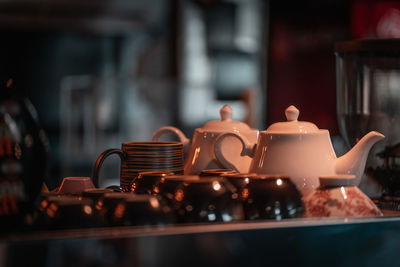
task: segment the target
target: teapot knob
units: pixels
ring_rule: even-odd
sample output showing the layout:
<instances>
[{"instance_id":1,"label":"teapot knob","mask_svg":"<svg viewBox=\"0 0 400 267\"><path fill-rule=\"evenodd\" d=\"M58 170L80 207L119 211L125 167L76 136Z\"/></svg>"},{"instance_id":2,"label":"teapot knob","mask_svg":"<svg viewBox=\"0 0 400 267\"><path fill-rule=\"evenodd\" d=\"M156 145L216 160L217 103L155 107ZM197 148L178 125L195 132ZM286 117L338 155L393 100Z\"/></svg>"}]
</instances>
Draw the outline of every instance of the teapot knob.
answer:
<instances>
[{"instance_id":1,"label":"teapot knob","mask_svg":"<svg viewBox=\"0 0 400 267\"><path fill-rule=\"evenodd\" d=\"M232 110L228 105L224 105L220 110L220 114L222 122L223 121L231 121L232 119Z\"/></svg>"},{"instance_id":2,"label":"teapot knob","mask_svg":"<svg viewBox=\"0 0 400 267\"><path fill-rule=\"evenodd\" d=\"M296 121L298 120L299 112L299 110L294 106L292 105L288 107L285 111L285 113L287 121Z\"/></svg>"}]
</instances>

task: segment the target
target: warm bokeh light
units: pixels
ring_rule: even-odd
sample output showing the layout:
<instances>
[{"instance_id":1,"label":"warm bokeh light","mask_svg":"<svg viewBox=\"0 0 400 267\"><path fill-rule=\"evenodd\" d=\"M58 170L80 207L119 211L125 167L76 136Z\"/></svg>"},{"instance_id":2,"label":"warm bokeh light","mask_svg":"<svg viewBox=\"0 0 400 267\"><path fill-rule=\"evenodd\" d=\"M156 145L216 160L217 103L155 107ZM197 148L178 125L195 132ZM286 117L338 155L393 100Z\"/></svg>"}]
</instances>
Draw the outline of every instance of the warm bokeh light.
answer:
<instances>
[{"instance_id":1,"label":"warm bokeh light","mask_svg":"<svg viewBox=\"0 0 400 267\"><path fill-rule=\"evenodd\" d=\"M174 197L175 201L179 201L178 202L182 201L184 194L182 189L178 189L175 193Z\"/></svg>"},{"instance_id":2,"label":"warm bokeh light","mask_svg":"<svg viewBox=\"0 0 400 267\"><path fill-rule=\"evenodd\" d=\"M95 207L97 210L101 210L103 206L103 202L104 201L101 200L97 201L96 205L95 206Z\"/></svg>"},{"instance_id":3,"label":"warm bokeh light","mask_svg":"<svg viewBox=\"0 0 400 267\"><path fill-rule=\"evenodd\" d=\"M86 204L83 208L84 213L88 215L91 215L93 211L91 206L87 205Z\"/></svg>"},{"instance_id":4,"label":"warm bokeh light","mask_svg":"<svg viewBox=\"0 0 400 267\"><path fill-rule=\"evenodd\" d=\"M216 182L213 182L213 188L215 191L219 191L221 188L221 187L220 183Z\"/></svg>"},{"instance_id":5,"label":"warm bokeh light","mask_svg":"<svg viewBox=\"0 0 400 267\"><path fill-rule=\"evenodd\" d=\"M342 185L341 190L341 192L343 196L344 199L347 199L347 195L344 187Z\"/></svg>"},{"instance_id":6,"label":"warm bokeh light","mask_svg":"<svg viewBox=\"0 0 400 267\"><path fill-rule=\"evenodd\" d=\"M125 208L125 204L119 203L116 207L114 212L114 216L118 219L121 219L123 216L125 212L126 206Z\"/></svg>"},{"instance_id":7,"label":"warm bokeh light","mask_svg":"<svg viewBox=\"0 0 400 267\"><path fill-rule=\"evenodd\" d=\"M154 209L158 209L160 205L157 199L155 198L150 198L150 204Z\"/></svg>"}]
</instances>

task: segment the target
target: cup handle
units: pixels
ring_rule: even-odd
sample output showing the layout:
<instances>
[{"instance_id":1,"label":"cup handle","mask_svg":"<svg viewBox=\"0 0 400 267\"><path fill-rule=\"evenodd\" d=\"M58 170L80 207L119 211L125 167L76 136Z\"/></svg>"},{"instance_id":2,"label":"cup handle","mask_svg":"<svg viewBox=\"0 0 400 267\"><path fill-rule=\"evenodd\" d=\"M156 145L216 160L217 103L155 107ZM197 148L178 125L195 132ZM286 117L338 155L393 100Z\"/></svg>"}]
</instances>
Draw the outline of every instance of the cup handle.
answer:
<instances>
[{"instance_id":1,"label":"cup handle","mask_svg":"<svg viewBox=\"0 0 400 267\"><path fill-rule=\"evenodd\" d=\"M126 157L126 154L120 149L109 149L105 151L97 158L94 168L93 177L92 177L95 187L98 188L99 184L99 175L100 169L105 159L112 154L118 154L122 162Z\"/></svg>"},{"instance_id":2,"label":"cup handle","mask_svg":"<svg viewBox=\"0 0 400 267\"><path fill-rule=\"evenodd\" d=\"M242 150L240 156L246 156L253 157L254 155L256 144L252 145L245 136L242 135L238 133L229 132L225 132L220 134L216 137L214 144L213 142L213 148L216 159L219 161L224 168L231 169L238 171L239 171L231 162L226 159L222 152L222 140L227 137L230 136L237 137L235 138L239 139L242 144Z\"/></svg>"},{"instance_id":3,"label":"cup handle","mask_svg":"<svg viewBox=\"0 0 400 267\"><path fill-rule=\"evenodd\" d=\"M190 140L186 137L182 131L175 127L171 126L164 126L166 127L162 127L155 131L152 138L152 141L158 141L161 136L167 133L171 133L175 135L183 144L184 149L186 152L189 146Z\"/></svg>"}]
</instances>

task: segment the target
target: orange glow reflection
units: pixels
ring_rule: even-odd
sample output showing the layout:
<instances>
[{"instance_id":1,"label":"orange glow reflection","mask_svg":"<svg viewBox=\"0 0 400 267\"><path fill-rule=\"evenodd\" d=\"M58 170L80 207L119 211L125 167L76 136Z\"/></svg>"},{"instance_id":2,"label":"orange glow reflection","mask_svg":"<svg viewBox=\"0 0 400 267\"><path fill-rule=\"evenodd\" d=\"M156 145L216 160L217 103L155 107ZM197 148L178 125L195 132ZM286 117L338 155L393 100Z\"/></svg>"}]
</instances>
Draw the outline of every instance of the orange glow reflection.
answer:
<instances>
[{"instance_id":1,"label":"orange glow reflection","mask_svg":"<svg viewBox=\"0 0 400 267\"><path fill-rule=\"evenodd\" d=\"M175 193L175 197L174 195L175 200L179 202L182 201L184 194L182 189L178 189Z\"/></svg>"},{"instance_id":2,"label":"orange glow reflection","mask_svg":"<svg viewBox=\"0 0 400 267\"><path fill-rule=\"evenodd\" d=\"M241 191L241 195L242 199L247 199L249 194L249 192L247 188L244 188L242 192Z\"/></svg>"},{"instance_id":3,"label":"orange glow reflection","mask_svg":"<svg viewBox=\"0 0 400 267\"><path fill-rule=\"evenodd\" d=\"M153 198L151 198L150 201L151 206L155 209L159 208L159 203L157 199Z\"/></svg>"},{"instance_id":4,"label":"orange glow reflection","mask_svg":"<svg viewBox=\"0 0 400 267\"><path fill-rule=\"evenodd\" d=\"M341 192L343 196L344 199L347 199L347 195L344 187L342 185L341 190Z\"/></svg>"},{"instance_id":5,"label":"orange glow reflection","mask_svg":"<svg viewBox=\"0 0 400 267\"><path fill-rule=\"evenodd\" d=\"M103 206L103 200L102 202L101 200L97 202L95 206L96 210L101 210Z\"/></svg>"},{"instance_id":6,"label":"orange glow reflection","mask_svg":"<svg viewBox=\"0 0 400 267\"><path fill-rule=\"evenodd\" d=\"M125 210L125 205L121 203L119 203L116 207L114 212L114 216L118 219L121 219L123 217Z\"/></svg>"},{"instance_id":7,"label":"orange glow reflection","mask_svg":"<svg viewBox=\"0 0 400 267\"><path fill-rule=\"evenodd\" d=\"M192 160L192 164L193 166L198 157L198 155L200 151L200 147L197 147L195 150L195 152Z\"/></svg>"},{"instance_id":8,"label":"orange glow reflection","mask_svg":"<svg viewBox=\"0 0 400 267\"><path fill-rule=\"evenodd\" d=\"M84 213L88 215L91 215L92 213L92 209L89 205L85 205L83 208Z\"/></svg>"},{"instance_id":9,"label":"orange glow reflection","mask_svg":"<svg viewBox=\"0 0 400 267\"><path fill-rule=\"evenodd\" d=\"M213 188L215 191L219 191L221 188L221 187L220 183L216 182L213 182Z\"/></svg>"}]
</instances>

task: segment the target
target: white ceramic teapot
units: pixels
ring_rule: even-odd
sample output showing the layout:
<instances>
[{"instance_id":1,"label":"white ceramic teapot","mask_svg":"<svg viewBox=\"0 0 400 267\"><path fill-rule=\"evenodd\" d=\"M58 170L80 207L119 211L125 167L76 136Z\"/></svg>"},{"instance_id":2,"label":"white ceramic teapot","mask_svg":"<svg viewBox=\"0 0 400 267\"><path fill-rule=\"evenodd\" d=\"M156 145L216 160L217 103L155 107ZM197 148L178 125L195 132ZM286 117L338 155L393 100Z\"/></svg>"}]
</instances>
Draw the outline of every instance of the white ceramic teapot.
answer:
<instances>
[{"instance_id":1,"label":"white ceramic teapot","mask_svg":"<svg viewBox=\"0 0 400 267\"><path fill-rule=\"evenodd\" d=\"M205 124L202 128L196 129L191 142L183 133L183 132L175 127L169 126L162 127L154 132L152 140L157 142L160 137L166 133L172 133L178 137L188 151L184 167L184 173L188 175L193 174L198 174L203 170L220 168L233 169L239 172L248 172L251 161L251 157L245 155L241 155L242 145L235 137L229 137L225 136L223 141L220 137L226 133L234 133L244 137L249 147L255 146L258 136L258 130L250 128L248 125L242 122L232 120L232 109L226 105L220 110L221 121L211 121Z\"/></svg>"},{"instance_id":2,"label":"white ceramic teapot","mask_svg":"<svg viewBox=\"0 0 400 267\"><path fill-rule=\"evenodd\" d=\"M374 131L370 132L365 136L346 154L341 157L337 158L332 146L328 130L319 129L314 123L298 121L299 110L292 105L286 109L285 113L287 121L272 124L266 131L260 131L259 138L256 147L242 135L234 133L227 133L220 137L218 141L222 141L226 136L235 136L241 141L243 146L242 155L247 155L253 157L249 172L261 174L283 174L289 176L304 195L308 194L319 186L319 177L325 175L348 174L353 174L356 178L355 185L359 184L364 170L366 161L370 148L378 141L384 138L384 135Z\"/></svg>"}]
</instances>

